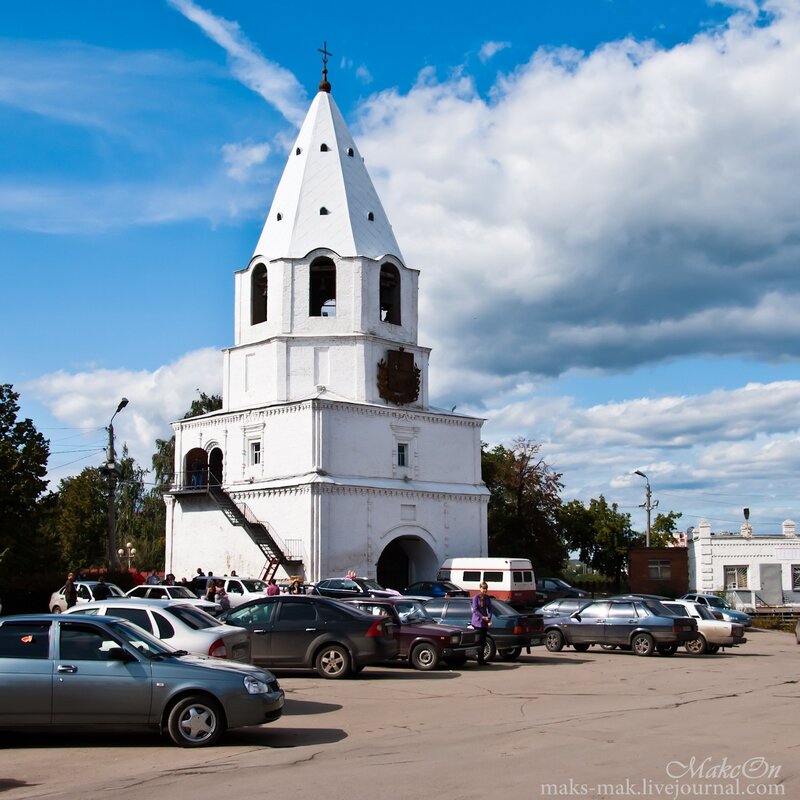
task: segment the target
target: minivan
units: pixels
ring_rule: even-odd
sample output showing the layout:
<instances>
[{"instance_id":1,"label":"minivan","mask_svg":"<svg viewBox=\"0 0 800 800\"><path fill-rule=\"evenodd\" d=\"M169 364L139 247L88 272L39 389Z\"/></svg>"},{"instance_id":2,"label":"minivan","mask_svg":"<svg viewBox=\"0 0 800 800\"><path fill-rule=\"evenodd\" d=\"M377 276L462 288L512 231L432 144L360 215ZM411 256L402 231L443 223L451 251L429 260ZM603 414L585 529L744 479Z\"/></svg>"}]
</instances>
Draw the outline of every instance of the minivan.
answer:
<instances>
[{"instance_id":1,"label":"minivan","mask_svg":"<svg viewBox=\"0 0 800 800\"><path fill-rule=\"evenodd\" d=\"M466 590L472 595L478 593L480 583L485 581L488 586L489 594L518 608L532 608L536 602L536 588L534 571L530 560L521 558L471 557L460 557L445 559L437 574L437 581L451 581Z\"/></svg>"}]
</instances>

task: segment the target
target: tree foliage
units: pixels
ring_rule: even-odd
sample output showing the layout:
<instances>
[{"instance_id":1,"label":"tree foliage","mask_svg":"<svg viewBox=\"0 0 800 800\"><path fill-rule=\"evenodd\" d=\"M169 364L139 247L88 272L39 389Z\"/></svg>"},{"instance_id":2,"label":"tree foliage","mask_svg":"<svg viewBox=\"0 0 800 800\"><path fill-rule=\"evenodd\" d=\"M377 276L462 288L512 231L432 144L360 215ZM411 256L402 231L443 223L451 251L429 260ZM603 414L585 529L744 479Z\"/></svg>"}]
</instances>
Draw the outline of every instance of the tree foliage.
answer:
<instances>
[{"instance_id":1,"label":"tree foliage","mask_svg":"<svg viewBox=\"0 0 800 800\"><path fill-rule=\"evenodd\" d=\"M485 444L482 449L482 475L490 494L488 518L489 551L492 555L530 558L536 569L545 574L559 574L567 559L567 550L557 528L557 513L560 506L561 474L553 470L540 455L541 446L525 439L515 439L511 450L499 445L489 451Z\"/></svg>"},{"instance_id":2,"label":"tree foliage","mask_svg":"<svg viewBox=\"0 0 800 800\"><path fill-rule=\"evenodd\" d=\"M683 513L670 511L667 514L659 513L651 526L650 541L650 547L664 547L671 546L675 544L674 534L677 529L677 522L681 517Z\"/></svg>"},{"instance_id":3,"label":"tree foliage","mask_svg":"<svg viewBox=\"0 0 800 800\"><path fill-rule=\"evenodd\" d=\"M630 514L619 512L616 502L609 505L602 494L599 499L592 499L587 507L577 499L563 504L558 513L558 528L571 551L578 551L580 560L612 579L616 589L620 587L622 576L627 564L628 553L631 547L641 544L642 536L631 529Z\"/></svg>"},{"instance_id":4,"label":"tree foliage","mask_svg":"<svg viewBox=\"0 0 800 800\"><path fill-rule=\"evenodd\" d=\"M0 388L0 574L29 570L41 559L42 549L38 534L38 500L47 487L46 475L49 452L49 442L37 431L31 419L18 420L19 404L19 394L14 392L11 384L2 384Z\"/></svg>"}]
</instances>

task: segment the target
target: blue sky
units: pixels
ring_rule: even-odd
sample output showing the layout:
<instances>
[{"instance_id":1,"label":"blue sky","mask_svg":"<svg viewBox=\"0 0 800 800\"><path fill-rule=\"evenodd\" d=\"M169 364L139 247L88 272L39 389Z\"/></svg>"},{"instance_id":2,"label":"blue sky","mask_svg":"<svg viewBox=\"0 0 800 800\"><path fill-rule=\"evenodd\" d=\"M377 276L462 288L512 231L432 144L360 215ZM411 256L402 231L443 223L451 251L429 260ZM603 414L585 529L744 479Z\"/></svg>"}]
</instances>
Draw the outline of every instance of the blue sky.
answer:
<instances>
[{"instance_id":1,"label":"blue sky","mask_svg":"<svg viewBox=\"0 0 800 800\"><path fill-rule=\"evenodd\" d=\"M334 97L355 135L409 265L421 269L420 342L431 347L432 402L487 418L483 439L496 444L524 435L542 443L547 461L564 474L565 498L607 495L644 526L642 481L632 471L645 470L663 510L683 511L686 526L708 517L716 530L738 529L746 505L756 532L777 533L784 517L800 517L796 480L800 449L799 197L800 19L796 3L576 0L488 5L484 3L258 3L233 0L144 0L134 3L32 1L0 6L0 249L4 282L2 378L22 393L23 410L51 440L53 479L102 461L103 428L122 394L132 401L114 423L120 440L147 466L155 437L169 435L168 421L183 414L197 390L221 390L221 348L233 343L233 272L248 264L290 145L319 80L319 48L327 39Z\"/></svg>"}]
</instances>

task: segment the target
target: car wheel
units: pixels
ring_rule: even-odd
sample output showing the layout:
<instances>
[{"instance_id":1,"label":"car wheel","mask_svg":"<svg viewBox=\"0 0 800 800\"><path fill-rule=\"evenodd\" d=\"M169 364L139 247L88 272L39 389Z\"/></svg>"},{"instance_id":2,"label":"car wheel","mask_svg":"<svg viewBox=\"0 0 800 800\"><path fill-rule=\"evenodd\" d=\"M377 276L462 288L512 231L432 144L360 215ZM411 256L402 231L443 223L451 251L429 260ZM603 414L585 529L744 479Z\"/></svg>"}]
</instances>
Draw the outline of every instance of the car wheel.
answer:
<instances>
[{"instance_id":1,"label":"car wheel","mask_svg":"<svg viewBox=\"0 0 800 800\"><path fill-rule=\"evenodd\" d=\"M459 668L465 665L467 661L467 657L463 655L453 656L445 657L444 661L449 667L454 668Z\"/></svg>"},{"instance_id":2,"label":"car wheel","mask_svg":"<svg viewBox=\"0 0 800 800\"><path fill-rule=\"evenodd\" d=\"M179 746L188 748L213 745L218 742L225 729L225 721L222 709L218 702L211 698L200 695L194 695L179 700L170 710L167 722L167 730L173 742Z\"/></svg>"},{"instance_id":3,"label":"car wheel","mask_svg":"<svg viewBox=\"0 0 800 800\"><path fill-rule=\"evenodd\" d=\"M486 641L484 646L483 659L486 663L494 659L497 653L497 650L494 642L491 637L487 636Z\"/></svg>"},{"instance_id":4,"label":"car wheel","mask_svg":"<svg viewBox=\"0 0 800 800\"><path fill-rule=\"evenodd\" d=\"M720 645L715 644L707 643L706 647L707 649L707 653L710 654L716 654L720 649Z\"/></svg>"},{"instance_id":5,"label":"car wheel","mask_svg":"<svg viewBox=\"0 0 800 800\"><path fill-rule=\"evenodd\" d=\"M677 644L671 644L669 645L658 645L657 650L660 655L667 656L672 656L677 652L678 646Z\"/></svg>"},{"instance_id":6,"label":"car wheel","mask_svg":"<svg viewBox=\"0 0 800 800\"><path fill-rule=\"evenodd\" d=\"M62 613L60 606L54 605L51 610L53 614L58 614Z\"/></svg>"},{"instance_id":7,"label":"car wheel","mask_svg":"<svg viewBox=\"0 0 800 800\"><path fill-rule=\"evenodd\" d=\"M329 679L337 679L347 677L351 671L351 665L349 653L342 645L326 645L317 654L315 661L315 668L320 676Z\"/></svg>"},{"instance_id":8,"label":"car wheel","mask_svg":"<svg viewBox=\"0 0 800 800\"><path fill-rule=\"evenodd\" d=\"M563 635L560 631L553 629L555 630L548 631L545 638L545 645L547 650L551 652L558 652L562 650L565 644Z\"/></svg>"},{"instance_id":9,"label":"car wheel","mask_svg":"<svg viewBox=\"0 0 800 800\"><path fill-rule=\"evenodd\" d=\"M700 634L695 638L686 642L685 647L686 651L692 655L704 655L707 651L707 644L705 638Z\"/></svg>"},{"instance_id":10,"label":"car wheel","mask_svg":"<svg viewBox=\"0 0 800 800\"><path fill-rule=\"evenodd\" d=\"M428 643L422 643L415 646L411 652L409 661L415 669L429 671L434 669L438 666L439 660L439 654L435 647Z\"/></svg>"},{"instance_id":11,"label":"car wheel","mask_svg":"<svg viewBox=\"0 0 800 800\"><path fill-rule=\"evenodd\" d=\"M514 661L520 656L522 647L514 647L512 648L501 649L498 651L500 656L503 661Z\"/></svg>"},{"instance_id":12,"label":"car wheel","mask_svg":"<svg viewBox=\"0 0 800 800\"><path fill-rule=\"evenodd\" d=\"M635 635L631 641L631 647L635 654L639 656L650 656L654 652L655 646L654 641L651 635L646 633L640 633Z\"/></svg>"},{"instance_id":13,"label":"car wheel","mask_svg":"<svg viewBox=\"0 0 800 800\"><path fill-rule=\"evenodd\" d=\"M590 646L588 643L580 643L572 645L577 652L587 652Z\"/></svg>"}]
</instances>

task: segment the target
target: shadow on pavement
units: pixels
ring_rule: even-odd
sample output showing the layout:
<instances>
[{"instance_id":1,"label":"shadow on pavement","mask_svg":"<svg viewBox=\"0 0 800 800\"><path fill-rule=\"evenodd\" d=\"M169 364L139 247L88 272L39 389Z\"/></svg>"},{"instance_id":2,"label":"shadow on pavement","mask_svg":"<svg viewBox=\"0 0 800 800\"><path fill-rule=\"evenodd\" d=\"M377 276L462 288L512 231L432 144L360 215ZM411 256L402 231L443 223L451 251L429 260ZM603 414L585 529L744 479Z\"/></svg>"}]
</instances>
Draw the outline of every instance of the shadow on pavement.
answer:
<instances>
[{"instance_id":1,"label":"shadow on pavement","mask_svg":"<svg viewBox=\"0 0 800 800\"><path fill-rule=\"evenodd\" d=\"M242 728L228 732L218 747L267 747L276 749L331 744L344 740L348 735L344 730L337 728L287 728L275 727L274 722L272 727Z\"/></svg>"},{"instance_id":2,"label":"shadow on pavement","mask_svg":"<svg viewBox=\"0 0 800 800\"><path fill-rule=\"evenodd\" d=\"M298 716L322 714L340 710L344 707L340 704L334 704L287 698L282 717L291 716Z\"/></svg>"},{"instance_id":3,"label":"shadow on pavement","mask_svg":"<svg viewBox=\"0 0 800 800\"><path fill-rule=\"evenodd\" d=\"M7 791L11 789L20 788L34 785L24 781L14 779L0 778L0 792Z\"/></svg>"}]
</instances>

